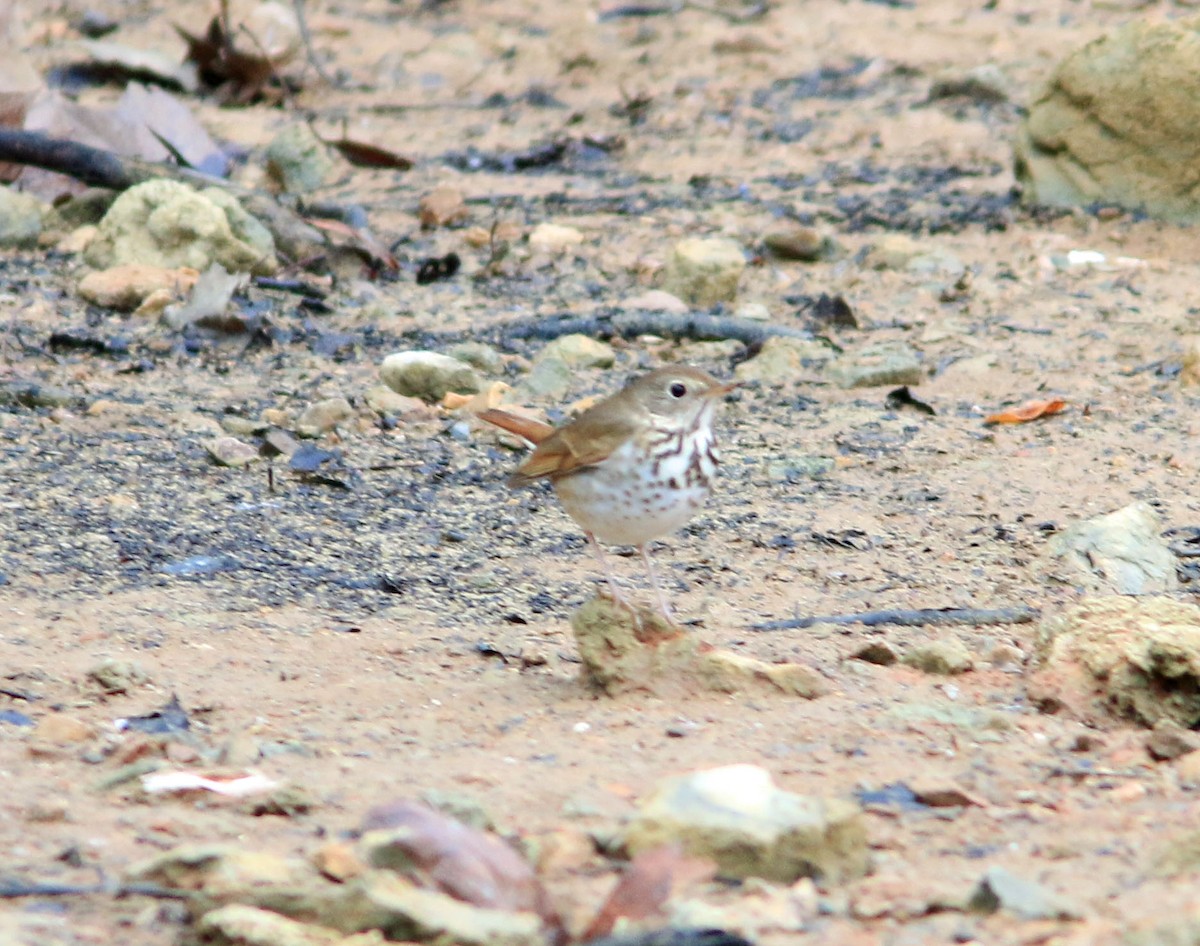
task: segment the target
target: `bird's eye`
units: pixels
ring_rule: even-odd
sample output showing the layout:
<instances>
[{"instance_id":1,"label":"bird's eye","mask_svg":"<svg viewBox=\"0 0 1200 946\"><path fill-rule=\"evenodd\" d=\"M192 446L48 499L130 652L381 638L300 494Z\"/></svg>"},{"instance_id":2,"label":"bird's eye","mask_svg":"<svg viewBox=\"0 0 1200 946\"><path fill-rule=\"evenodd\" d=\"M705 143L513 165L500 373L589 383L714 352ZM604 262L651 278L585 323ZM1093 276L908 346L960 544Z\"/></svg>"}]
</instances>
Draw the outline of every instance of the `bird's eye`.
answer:
<instances>
[{"instance_id":1,"label":"bird's eye","mask_svg":"<svg viewBox=\"0 0 1200 946\"><path fill-rule=\"evenodd\" d=\"M673 382L668 389L671 396L675 398L682 398L687 392L686 386L680 382Z\"/></svg>"}]
</instances>

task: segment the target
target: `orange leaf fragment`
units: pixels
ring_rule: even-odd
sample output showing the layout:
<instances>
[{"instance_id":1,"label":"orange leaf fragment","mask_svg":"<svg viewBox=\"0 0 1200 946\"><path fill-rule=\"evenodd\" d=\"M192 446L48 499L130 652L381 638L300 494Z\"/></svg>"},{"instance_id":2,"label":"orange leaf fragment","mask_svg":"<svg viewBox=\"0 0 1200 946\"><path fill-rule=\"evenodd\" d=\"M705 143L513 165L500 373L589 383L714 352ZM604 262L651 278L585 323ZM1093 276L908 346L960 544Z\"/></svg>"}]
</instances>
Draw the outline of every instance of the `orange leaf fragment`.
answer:
<instances>
[{"instance_id":1,"label":"orange leaf fragment","mask_svg":"<svg viewBox=\"0 0 1200 946\"><path fill-rule=\"evenodd\" d=\"M984 423L989 425L1002 424L1014 424L1025 423L1062 412L1067 407L1067 400L1059 398L1049 399L1050 400L1030 401L1018 407L991 414L984 418Z\"/></svg>"},{"instance_id":2,"label":"orange leaf fragment","mask_svg":"<svg viewBox=\"0 0 1200 946\"><path fill-rule=\"evenodd\" d=\"M618 919L642 920L654 915L679 889L689 883L711 879L717 867L710 859L686 857L677 843L642 852L634 858L581 938L584 942L611 933Z\"/></svg>"}]
</instances>

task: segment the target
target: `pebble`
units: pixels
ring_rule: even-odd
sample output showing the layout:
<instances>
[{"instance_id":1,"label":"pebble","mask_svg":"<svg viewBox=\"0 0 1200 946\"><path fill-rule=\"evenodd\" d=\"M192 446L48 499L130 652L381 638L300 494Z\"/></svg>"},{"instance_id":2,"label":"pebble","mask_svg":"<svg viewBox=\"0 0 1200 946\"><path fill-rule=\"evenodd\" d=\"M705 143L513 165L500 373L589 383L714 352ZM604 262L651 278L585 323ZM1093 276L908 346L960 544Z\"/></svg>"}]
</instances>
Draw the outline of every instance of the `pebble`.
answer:
<instances>
[{"instance_id":1,"label":"pebble","mask_svg":"<svg viewBox=\"0 0 1200 946\"><path fill-rule=\"evenodd\" d=\"M815 876L833 883L865 875L868 865L867 837L860 807L841 799L800 796L777 788L768 770L746 763L696 772L663 781L644 801L624 832L625 847L632 854L677 842L690 854L716 859L721 875L733 877L758 877L790 884L804 876Z\"/></svg>"},{"instance_id":2,"label":"pebble","mask_svg":"<svg viewBox=\"0 0 1200 946\"><path fill-rule=\"evenodd\" d=\"M367 407L379 414L396 416L407 414L415 414L424 415L430 412L425 402L417 398L400 394L383 384L373 386L365 391L363 395L363 400Z\"/></svg>"},{"instance_id":3,"label":"pebble","mask_svg":"<svg viewBox=\"0 0 1200 946\"><path fill-rule=\"evenodd\" d=\"M7 187L0 187L0 247L29 249L37 246L42 229L44 217L49 209L42 202L30 195Z\"/></svg>"},{"instance_id":4,"label":"pebble","mask_svg":"<svg viewBox=\"0 0 1200 946\"><path fill-rule=\"evenodd\" d=\"M918 385L925 379L919 352L904 343L884 343L865 347L858 351L842 356L828 365L826 373L830 380L844 388L870 387L900 385Z\"/></svg>"},{"instance_id":5,"label":"pebble","mask_svg":"<svg viewBox=\"0 0 1200 946\"><path fill-rule=\"evenodd\" d=\"M472 366L450 356L432 351L415 350L390 354L379 367L381 380L399 394L420 398L427 403L439 403L449 391L462 394L477 394L482 388L480 377Z\"/></svg>"},{"instance_id":6,"label":"pebble","mask_svg":"<svg viewBox=\"0 0 1200 946\"><path fill-rule=\"evenodd\" d=\"M788 223L775 226L764 235L764 245L774 255L782 259L813 262L833 256L836 245L832 239L821 235L818 231L813 228L793 223Z\"/></svg>"},{"instance_id":7,"label":"pebble","mask_svg":"<svg viewBox=\"0 0 1200 946\"><path fill-rule=\"evenodd\" d=\"M914 645L901 658L902 663L926 673L937 675L956 675L972 670L974 663L969 651L961 641L953 637L947 637Z\"/></svg>"},{"instance_id":8,"label":"pebble","mask_svg":"<svg viewBox=\"0 0 1200 946\"><path fill-rule=\"evenodd\" d=\"M528 240L530 247L535 250L547 253L563 253L580 245L583 241L583 233L576 228L549 223L540 223L530 234Z\"/></svg>"},{"instance_id":9,"label":"pebble","mask_svg":"<svg viewBox=\"0 0 1200 946\"><path fill-rule=\"evenodd\" d=\"M1047 564L1059 577L1093 592L1133 595L1175 591L1178 587L1175 557L1162 536L1162 524L1157 512L1147 503L1139 500L1114 512L1074 524L1052 540L1047 553Z\"/></svg>"},{"instance_id":10,"label":"pebble","mask_svg":"<svg viewBox=\"0 0 1200 946\"><path fill-rule=\"evenodd\" d=\"M667 263L662 288L694 306L708 308L720 302L731 302L736 298L738 283L745 268L745 257L740 245L733 240L722 238L692 238L680 241L673 248Z\"/></svg>"},{"instance_id":11,"label":"pebble","mask_svg":"<svg viewBox=\"0 0 1200 946\"><path fill-rule=\"evenodd\" d=\"M765 322L770 321L771 315L769 308L765 304L753 302L749 302L739 305L735 312L735 317L747 320Z\"/></svg>"},{"instance_id":12,"label":"pebble","mask_svg":"<svg viewBox=\"0 0 1200 946\"><path fill-rule=\"evenodd\" d=\"M795 338L771 337L766 340L755 357L738 365L734 373L739 381L757 381L770 385L778 385L797 380L804 375L806 368L824 365L831 357L831 349L821 342Z\"/></svg>"},{"instance_id":13,"label":"pebble","mask_svg":"<svg viewBox=\"0 0 1200 946\"><path fill-rule=\"evenodd\" d=\"M135 688L150 683L151 679L141 666L135 662L108 658L89 668L85 675L89 680L99 686L103 692L110 695L129 692Z\"/></svg>"},{"instance_id":14,"label":"pebble","mask_svg":"<svg viewBox=\"0 0 1200 946\"><path fill-rule=\"evenodd\" d=\"M300 436L315 437L333 430L339 425L354 417L354 408L345 397L335 397L316 402L307 407L297 420L295 430Z\"/></svg>"},{"instance_id":15,"label":"pebble","mask_svg":"<svg viewBox=\"0 0 1200 946\"><path fill-rule=\"evenodd\" d=\"M1156 723L1152 732L1146 740L1146 748L1149 755L1157 761L1171 761L1193 752L1198 748L1196 738L1177 723L1168 718L1163 718Z\"/></svg>"},{"instance_id":16,"label":"pebble","mask_svg":"<svg viewBox=\"0 0 1200 946\"><path fill-rule=\"evenodd\" d=\"M422 228L429 229L448 226L465 221L469 216L469 211L461 191L454 187L442 186L435 189L422 197L418 205L419 220Z\"/></svg>"},{"instance_id":17,"label":"pebble","mask_svg":"<svg viewBox=\"0 0 1200 946\"><path fill-rule=\"evenodd\" d=\"M971 896L968 906L973 912L992 913L1003 910L1025 920L1062 920L1077 919L1081 917L1079 909L1058 895L1033 882L1018 877L1002 867L994 866L988 869Z\"/></svg>"},{"instance_id":18,"label":"pebble","mask_svg":"<svg viewBox=\"0 0 1200 946\"><path fill-rule=\"evenodd\" d=\"M171 268L139 263L129 263L87 273L80 281L77 290L80 296L87 301L102 307L122 311L130 311L138 308L150 295L164 290L171 294L168 298L184 295L193 288L200 274L197 270L189 268Z\"/></svg>"},{"instance_id":19,"label":"pebble","mask_svg":"<svg viewBox=\"0 0 1200 946\"><path fill-rule=\"evenodd\" d=\"M447 351L448 355L474 367L484 374L495 375L502 371L504 364L503 356L493 347L484 343L475 341L464 341L451 346Z\"/></svg>"},{"instance_id":20,"label":"pebble","mask_svg":"<svg viewBox=\"0 0 1200 946\"><path fill-rule=\"evenodd\" d=\"M544 347L535 360L535 366L546 361L558 361L572 369L601 368L611 368L615 361L615 353L612 346L583 334L568 334L553 340Z\"/></svg>"},{"instance_id":21,"label":"pebble","mask_svg":"<svg viewBox=\"0 0 1200 946\"><path fill-rule=\"evenodd\" d=\"M38 722L33 734L35 739L57 745L68 745L83 742L92 738L95 733L93 726L73 717L60 714L53 714L45 717Z\"/></svg>"},{"instance_id":22,"label":"pebble","mask_svg":"<svg viewBox=\"0 0 1200 946\"><path fill-rule=\"evenodd\" d=\"M883 235L869 249L864 260L864 267L881 271L887 269L894 270L904 269L910 261L925 251L920 243L906 234L893 233Z\"/></svg>"},{"instance_id":23,"label":"pebble","mask_svg":"<svg viewBox=\"0 0 1200 946\"><path fill-rule=\"evenodd\" d=\"M231 468L244 467L259 459L260 455L256 448L232 436L224 436L205 442L205 448L210 456L218 465Z\"/></svg>"},{"instance_id":24,"label":"pebble","mask_svg":"<svg viewBox=\"0 0 1200 946\"><path fill-rule=\"evenodd\" d=\"M684 315L690 312L690 306L676 295L661 289L653 289L628 298L620 303L621 308L629 310L659 311L675 314Z\"/></svg>"},{"instance_id":25,"label":"pebble","mask_svg":"<svg viewBox=\"0 0 1200 946\"><path fill-rule=\"evenodd\" d=\"M299 122L285 128L276 135L266 148L266 165L268 174L286 193L306 195L323 184L333 168L333 162L327 146L320 141L307 123Z\"/></svg>"}]
</instances>

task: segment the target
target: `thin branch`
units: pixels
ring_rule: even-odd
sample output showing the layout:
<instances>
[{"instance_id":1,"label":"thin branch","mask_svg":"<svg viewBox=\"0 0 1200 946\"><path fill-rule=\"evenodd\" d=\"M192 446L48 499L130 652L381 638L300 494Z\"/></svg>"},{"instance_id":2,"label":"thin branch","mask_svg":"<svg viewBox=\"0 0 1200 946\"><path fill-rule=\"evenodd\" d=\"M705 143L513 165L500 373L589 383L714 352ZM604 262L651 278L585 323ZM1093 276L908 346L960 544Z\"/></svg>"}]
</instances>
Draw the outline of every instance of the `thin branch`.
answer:
<instances>
[{"instance_id":1,"label":"thin branch","mask_svg":"<svg viewBox=\"0 0 1200 946\"><path fill-rule=\"evenodd\" d=\"M1001 609L945 608L884 610L840 615L800 617L752 625L750 629L756 631L773 631L805 628L820 624L833 624L837 625L860 624L870 627L882 625L914 626L978 626L1031 623L1040 616L1039 610L1023 607Z\"/></svg>"}]
</instances>

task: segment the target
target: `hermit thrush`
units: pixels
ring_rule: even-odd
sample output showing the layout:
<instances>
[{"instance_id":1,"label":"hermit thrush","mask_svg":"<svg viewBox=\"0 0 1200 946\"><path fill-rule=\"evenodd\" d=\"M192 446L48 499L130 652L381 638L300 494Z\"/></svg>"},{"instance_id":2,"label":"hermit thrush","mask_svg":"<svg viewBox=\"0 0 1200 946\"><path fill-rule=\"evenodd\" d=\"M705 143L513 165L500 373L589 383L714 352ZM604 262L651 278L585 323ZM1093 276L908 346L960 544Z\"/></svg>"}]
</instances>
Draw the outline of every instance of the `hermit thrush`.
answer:
<instances>
[{"instance_id":1,"label":"hermit thrush","mask_svg":"<svg viewBox=\"0 0 1200 946\"><path fill-rule=\"evenodd\" d=\"M558 428L496 409L482 411L478 416L532 442L536 449L507 481L512 488L530 485L543 478L549 479L566 511L581 527L604 568L615 600L625 603L598 542L637 546L665 617L674 619L647 552L647 543L683 527L707 499L718 459L712 423L716 401L737 385L719 381L700 369L681 366L657 369L629 383L623 390L591 407L574 420Z\"/></svg>"}]
</instances>

